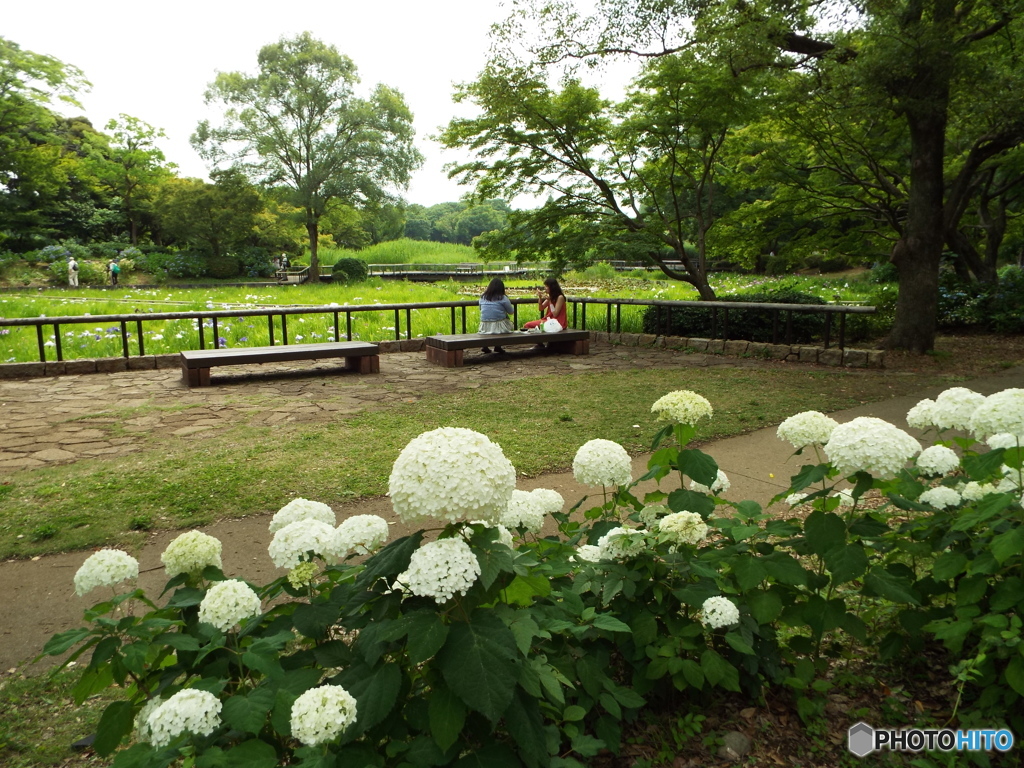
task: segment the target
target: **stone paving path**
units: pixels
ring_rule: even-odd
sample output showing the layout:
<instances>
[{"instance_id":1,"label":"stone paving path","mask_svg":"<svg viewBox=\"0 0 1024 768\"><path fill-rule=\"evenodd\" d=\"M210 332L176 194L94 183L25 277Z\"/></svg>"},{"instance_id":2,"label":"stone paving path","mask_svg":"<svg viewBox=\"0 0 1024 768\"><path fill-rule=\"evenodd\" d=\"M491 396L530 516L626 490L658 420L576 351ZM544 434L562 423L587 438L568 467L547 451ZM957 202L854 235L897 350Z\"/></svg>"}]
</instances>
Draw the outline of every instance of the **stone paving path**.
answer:
<instances>
[{"instance_id":1,"label":"stone paving path","mask_svg":"<svg viewBox=\"0 0 1024 768\"><path fill-rule=\"evenodd\" d=\"M359 375L343 371L334 363L223 367L213 370L213 387L189 389L181 380L180 368L0 381L0 472L73 462L83 458L127 455L137 448L141 436L156 434L186 435L212 431L240 421L256 426L288 422L312 422L416 400L426 393L478 387L488 382L523 377L646 367L760 367L785 365L766 361L596 343L588 356L547 355L530 352L511 352L505 355L470 355L464 368L446 369L426 363L424 352L398 352L382 355L379 375Z\"/></svg>"}]
</instances>

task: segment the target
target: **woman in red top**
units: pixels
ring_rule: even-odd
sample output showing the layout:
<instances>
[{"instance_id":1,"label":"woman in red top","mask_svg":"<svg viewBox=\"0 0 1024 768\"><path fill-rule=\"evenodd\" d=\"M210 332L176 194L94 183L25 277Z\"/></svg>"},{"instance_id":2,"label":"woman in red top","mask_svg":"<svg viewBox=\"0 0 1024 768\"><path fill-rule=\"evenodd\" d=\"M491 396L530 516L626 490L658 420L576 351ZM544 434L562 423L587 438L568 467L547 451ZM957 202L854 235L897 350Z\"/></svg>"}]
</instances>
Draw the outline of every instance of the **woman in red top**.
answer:
<instances>
[{"instance_id":1,"label":"woman in red top","mask_svg":"<svg viewBox=\"0 0 1024 768\"><path fill-rule=\"evenodd\" d=\"M538 304L542 319L526 323L522 329L529 330L542 324L546 319L553 318L558 322L563 330L567 327L567 308L565 296L556 278L547 278L544 283L546 289L538 289Z\"/></svg>"}]
</instances>

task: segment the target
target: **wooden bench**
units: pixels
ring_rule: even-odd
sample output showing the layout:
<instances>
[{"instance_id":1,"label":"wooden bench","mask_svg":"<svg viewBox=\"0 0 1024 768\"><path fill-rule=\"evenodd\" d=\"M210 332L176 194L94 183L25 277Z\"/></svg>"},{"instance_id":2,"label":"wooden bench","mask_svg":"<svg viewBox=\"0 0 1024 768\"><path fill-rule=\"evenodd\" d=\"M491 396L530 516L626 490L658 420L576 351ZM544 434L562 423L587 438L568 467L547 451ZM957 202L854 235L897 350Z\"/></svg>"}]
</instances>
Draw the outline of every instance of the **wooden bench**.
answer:
<instances>
[{"instance_id":1,"label":"wooden bench","mask_svg":"<svg viewBox=\"0 0 1024 768\"><path fill-rule=\"evenodd\" d=\"M183 378L189 387L210 386L210 368L218 366L335 358L344 358L346 370L355 370L361 373L379 373L379 346L374 342L342 342L196 350L188 350L180 352Z\"/></svg>"},{"instance_id":2,"label":"wooden bench","mask_svg":"<svg viewBox=\"0 0 1024 768\"><path fill-rule=\"evenodd\" d=\"M543 343L553 352L580 355L589 354L590 331L567 329L556 333L534 333L514 332L506 334L464 334L432 336L425 338L427 361L446 367L458 367L463 365L464 350L487 347L502 347L527 344L533 345Z\"/></svg>"}]
</instances>

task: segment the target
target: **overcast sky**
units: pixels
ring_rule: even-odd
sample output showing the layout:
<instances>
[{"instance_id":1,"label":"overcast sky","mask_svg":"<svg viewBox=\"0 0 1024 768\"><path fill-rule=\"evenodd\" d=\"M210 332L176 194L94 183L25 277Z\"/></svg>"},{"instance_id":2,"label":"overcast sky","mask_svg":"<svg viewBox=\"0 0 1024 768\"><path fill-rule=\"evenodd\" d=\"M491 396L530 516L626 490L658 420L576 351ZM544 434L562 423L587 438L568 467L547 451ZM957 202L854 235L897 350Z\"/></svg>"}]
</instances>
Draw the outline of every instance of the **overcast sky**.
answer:
<instances>
[{"instance_id":1,"label":"overcast sky","mask_svg":"<svg viewBox=\"0 0 1024 768\"><path fill-rule=\"evenodd\" d=\"M263 45L307 30L353 59L361 77L360 95L366 96L377 82L401 90L414 114L418 147L428 160L415 175L406 196L409 202L429 205L458 199L468 190L447 179L442 166L455 158L428 138L457 113L451 98L454 83L473 80L485 63L490 25L504 18L508 10L500 0L393 0L353 2L349 0L305 0L301 2L250 0L181 0L173 3L114 0L53 0L40 4L7 0L2 16L0 34L32 52L50 55L82 69L93 88L80 96L86 116L100 129L120 112L132 115L167 132L161 146L170 161L176 163L182 176L206 177L206 167L187 142L200 119L216 117L203 104L203 92L217 71L256 72L256 54Z\"/></svg>"}]
</instances>

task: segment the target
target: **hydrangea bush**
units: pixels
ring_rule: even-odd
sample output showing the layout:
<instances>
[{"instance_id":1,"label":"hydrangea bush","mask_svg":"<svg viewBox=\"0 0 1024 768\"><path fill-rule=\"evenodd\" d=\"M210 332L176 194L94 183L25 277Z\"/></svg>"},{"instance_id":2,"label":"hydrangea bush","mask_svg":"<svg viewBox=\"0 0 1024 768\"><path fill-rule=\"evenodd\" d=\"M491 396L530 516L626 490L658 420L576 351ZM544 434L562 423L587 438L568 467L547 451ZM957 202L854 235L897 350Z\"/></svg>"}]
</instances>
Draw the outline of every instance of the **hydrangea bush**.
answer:
<instances>
[{"instance_id":1,"label":"hydrangea bush","mask_svg":"<svg viewBox=\"0 0 1024 768\"><path fill-rule=\"evenodd\" d=\"M356 517L333 529L333 513L285 514L277 523L271 555L289 573L257 588L222 574L217 545L188 533L168 549L168 585L160 606L138 590L124 591L86 611L88 626L55 636L44 649L48 654L92 655L74 693L78 702L114 684L124 691L100 718L94 748L117 768L162 768L177 760L198 766L421 766L478 765L572 768L585 765L601 751L619 752L624 724L649 702L725 690L757 698L768 688L788 689L806 720L823 712L830 660L874 654L891 661L940 647L948 654L962 724L1006 725L1024 733L1024 695L1022 458L1016 425L1024 422L1024 402L1014 394L983 397L956 392L916 407L907 418L935 433L936 445L923 451L915 437L875 419L831 425L819 413L791 421L779 436L800 454L812 444L830 459L802 466L772 503L801 505L801 514L769 514L756 502L730 500L724 475L710 456L689 446L696 420L711 414L691 392L660 399L657 413L671 421L655 435L647 473L634 482L616 444L601 440L580 456L585 481L603 486L596 506L583 499L569 510L554 491L514 491L514 471L497 444L476 432L447 428L420 435L400 453L390 480L396 515L423 522L426 529L386 544L387 522ZM135 578L138 565L126 554L108 549L89 558L74 580L80 594ZM657 480L657 490L637 495L642 480ZM995 434L1010 434L987 447L976 442ZM974 434L950 433L950 423Z\"/></svg>"}]
</instances>

